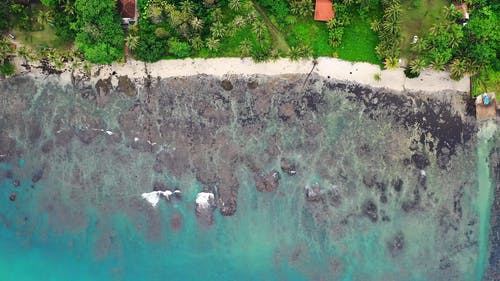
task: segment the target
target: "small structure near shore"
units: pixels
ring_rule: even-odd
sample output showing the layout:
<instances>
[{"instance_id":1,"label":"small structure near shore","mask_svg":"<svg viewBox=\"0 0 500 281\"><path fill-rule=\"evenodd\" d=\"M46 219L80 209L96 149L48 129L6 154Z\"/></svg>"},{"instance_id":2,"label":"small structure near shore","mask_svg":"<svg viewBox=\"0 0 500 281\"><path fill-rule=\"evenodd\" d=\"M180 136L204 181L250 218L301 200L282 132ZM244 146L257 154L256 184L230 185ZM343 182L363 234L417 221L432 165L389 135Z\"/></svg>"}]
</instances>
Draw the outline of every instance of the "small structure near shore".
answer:
<instances>
[{"instance_id":1,"label":"small structure near shore","mask_svg":"<svg viewBox=\"0 0 500 281\"><path fill-rule=\"evenodd\" d=\"M335 15L332 2L329 0L316 0L314 19L314 20L319 21L328 21L332 19Z\"/></svg>"},{"instance_id":2,"label":"small structure near shore","mask_svg":"<svg viewBox=\"0 0 500 281\"><path fill-rule=\"evenodd\" d=\"M495 94L493 93L484 93L484 94L477 96L475 101L476 107L476 113L477 119L483 119L496 116L496 105Z\"/></svg>"}]
</instances>

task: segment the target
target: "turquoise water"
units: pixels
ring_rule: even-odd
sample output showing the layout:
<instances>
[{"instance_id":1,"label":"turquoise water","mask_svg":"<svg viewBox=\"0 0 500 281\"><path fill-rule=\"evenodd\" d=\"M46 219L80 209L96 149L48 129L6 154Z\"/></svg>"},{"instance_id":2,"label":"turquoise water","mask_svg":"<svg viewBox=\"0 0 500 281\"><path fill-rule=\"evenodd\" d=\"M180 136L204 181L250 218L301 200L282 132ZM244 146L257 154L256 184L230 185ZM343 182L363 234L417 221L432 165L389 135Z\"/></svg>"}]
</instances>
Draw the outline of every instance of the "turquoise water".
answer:
<instances>
[{"instance_id":1,"label":"turquoise water","mask_svg":"<svg viewBox=\"0 0 500 281\"><path fill-rule=\"evenodd\" d=\"M491 122L483 125L478 133L479 141L477 149L478 159L477 171L478 175L478 195L476 203L479 213L480 224L479 241L479 256L477 262L475 280L483 280L483 276L488 265L489 241L489 235L491 211L491 206L493 201L494 189L494 185L490 171L491 171L488 159L490 151L497 145L494 137L497 132L497 127L495 123Z\"/></svg>"},{"instance_id":2,"label":"turquoise water","mask_svg":"<svg viewBox=\"0 0 500 281\"><path fill-rule=\"evenodd\" d=\"M0 280L296 280L428 280L480 280L487 264L489 208L492 200L491 181L487 162L483 161L494 146L489 136L496 133L496 127L481 128L477 137L457 146L445 169L439 167L440 160L428 142L419 142L422 132L420 126L398 123L384 107L368 113L362 103L352 102L352 94L318 85L312 91L319 89L325 100L317 111L302 113L305 121L284 122L277 117L280 107L270 100L269 115L261 116L263 126L243 127L235 117L216 128L215 140L223 138L224 142L219 146L202 138L188 151L189 165L198 167L199 159L211 159L207 171L225 167L226 155L233 145L265 170L280 169L280 157L286 157L300 163L298 174L292 177L282 173L279 188L273 192L257 192L253 173L242 156L230 167L239 183L237 212L231 217L221 216L217 208L213 225L200 224L193 209L197 192L213 187L203 183L195 172L180 174L175 170L153 171L158 151L150 152L135 148L134 138L120 117L130 109L136 100L116 95L103 109L58 85L14 82L3 82L2 112L3 128L23 152L0 164ZM102 128L121 133L123 138L117 142L102 132L87 144L75 137L47 152L40 152L44 142L58 139L59 130L69 128L94 128L93 117L99 117L105 124ZM141 112L136 119L142 124L151 123L153 116L166 123L179 117L199 118L188 106L199 103L183 92L170 106L175 109L165 115L157 114L169 106L161 105L151 113ZM161 201L155 209L139 196L150 191L156 181L182 190L183 200ZM286 94L285 88L294 79L259 79L262 88L275 94L276 101ZM306 201L304 187L319 184L328 195L317 202ZM181 143L172 137L182 133L169 128L162 150L182 150ZM407 162L416 151L428 156L428 165L421 169ZM40 138L30 141L31 122L38 119L42 125ZM375 202L377 217L373 222L363 209L367 202ZM38 183L31 183L32 174L44 166L44 175ZM238 107L242 102L232 102L227 111L243 116ZM176 81L168 81L168 87L155 87L156 95L167 89L175 89ZM247 92L237 97L247 100L260 93ZM402 179L402 191L395 190L394 179ZM223 187L218 182L211 190L217 193ZM429 133L425 133L427 140L438 141ZM11 193L17 194L14 203L8 199ZM181 227L172 227L173 221L181 222ZM20 187L13 186L14 179L20 180ZM415 105L410 112L422 109ZM293 87L289 92L300 91Z\"/></svg>"}]
</instances>

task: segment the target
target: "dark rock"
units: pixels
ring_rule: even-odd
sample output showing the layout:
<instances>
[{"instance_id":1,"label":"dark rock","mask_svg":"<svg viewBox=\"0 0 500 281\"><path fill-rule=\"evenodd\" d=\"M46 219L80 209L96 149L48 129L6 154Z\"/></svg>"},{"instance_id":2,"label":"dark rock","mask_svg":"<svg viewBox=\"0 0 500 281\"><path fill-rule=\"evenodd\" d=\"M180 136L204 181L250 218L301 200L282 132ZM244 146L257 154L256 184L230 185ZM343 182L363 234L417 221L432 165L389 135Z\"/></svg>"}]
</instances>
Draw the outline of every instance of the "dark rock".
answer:
<instances>
[{"instance_id":1,"label":"dark rock","mask_svg":"<svg viewBox=\"0 0 500 281\"><path fill-rule=\"evenodd\" d=\"M49 140L47 141L42 145L41 150L43 153L48 153L53 149L54 143L52 140Z\"/></svg>"},{"instance_id":2,"label":"dark rock","mask_svg":"<svg viewBox=\"0 0 500 281\"><path fill-rule=\"evenodd\" d=\"M363 214L373 222L377 222L378 218L377 206L372 200L368 200L364 202L362 206L362 210Z\"/></svg>"},{"instance_id":3,"label":"dark rock","mask_svg":"<svg viewBox=\"0 0 500 281\"><path fill-rule=\"evenodd\" d=\"M133 97L137 95L137 90L135 84L130 80L128 76L119 76L118 79L118 90L130 97Z\"/></svg>"},{"instance_id":4,"label":"dark rock","mask_svg":"<svg viewBox=\"0 0 500 281\"><path fill-rule=\"evenodd\" d=\"M278 115L281 120L286 122L287 121L292 121L294 120L296 116L295 107L293 104L289 103L285 103L281 105L280 106L278 110Z\"/></svg>"},{"instance_id":5,"label":"dark rock","mask_svg":"<svg viewBox=\"0 0 500 281\"><path fill-rule=\"evenodd\" d=\"M32 182L35 183L42 179L44 172L44 170L42 169L37 170L33 175L32 178Z\"/></svg>"},{"instance_id":6,"label":"dark rock","mask_svg":"<svg viewBox=\"0 0 500 281\"><path fill-rule=\"evenodd\" d=\"M19 187L20 185L20 181L17 179L16 178L13 182L13 184L15 187Z\"/></svg>"},{"instance_id":7,"label":"dark rock","mask_svg":"<svg viewBox=\"0 0 500 281\"><path fill-rule=\"evenodd\" d=\"M159 182L154 182L153 185L153 191L165 191L169 188L168 187L165 183Z\"/></svg>"},{"instance_id":8,"label":"dark rock","mask_svg":"<svg viewBox=\"0 0 500 281\"><path fill-rule=\"evenodd\" d=\"M411 159L416 168L422 170L426 168L430 163L429 159L425 155L418 153L416 153L412 155Z\"/></svg>"},{"instance_id":9,"label":"dark rock","mask_svg":"<svg viewBox=\"0 0 500 281\"><path fill-rule=\"evenodd\" d=\"M13 178L13 174L12 170L7 170L5 176L7 177L5 178L12 179Z\"/></svg>"},{"instance_id":10,"label":"dark rock","mask_svg":"<svg viewBox=\"0 0 500 281\"><path fill-rule=\"evenodd\" d=\"M386 194L382 194L381 196L380 194L380 202L384 204L387 203L388 200Z\"/></svg>"},{"instance_id":11,"label":"dark rock","mask_svg":"<svg viewBox=\"0 0 500 281\"><path fill-rule=\"evenodd\" d=\"M386 242L388 250L393 257L399 255L397 254L401 253L405 246L405 241L403 232L398 232L388 241Z\"/></svg>"},{"instance_id":12,"label":"dark rock","mask_svg":"<svg viewBox=\"0 0 500 281\"><path fill-rule=\"evenodd\" d=\"M11 157L16 155L16 142L14 139L10 138L8 134L5 132L1 131L0 134L0 161L8 161Z\"/></svg>"},{"instance_id":13,"label":"dark rock","mask_svg":"<svg viewBox=\"0 0 500 281\"><path fill-rule=\"evenodd\" d=\"M55 141L56 145L61 146L66 145L71 142L72 139L74 135L74 133L72 129L66 129L64 130L60 130L56 132L55 133Z\"/></svg>"},{"instance_id":14,"label":"dark rock","mask_svg":"<svg viewBox=\"0 0 500 281\"><path fill-rule=\"evenodd\" d=\"M222 88L227 91L231 91L233 89L233 85L232 84L229 80L226 79L221 82L221 84Z\"/></svg>"},{"instance_id":15,"label":"dark rock","mask_svg":"<svg viewBox=\"0 0 500 281\"><path fill-rule=\"evenodd\" d=\"M250 80L252 81L247 82L247 86L249 89L253 89L252 90L257 88L259 84L258 83L258 82L254 80Z\"/></svg>"},{"instance_id":16,"label":"dark rock","mask_svg":"<svg viewBox=\"0 0 500 281\"><path fill-rule=\"evenodd\" d=\"M29 138L31 143L35 143L40 137L42 133L42 130L40 125L38 122L32 121L29 127Z\"/></svg>"},{"instance_id":17,"label":"dark rock","mask_svg":"<svg viewBox=\"0 0 500 281\"><path fill-rule=\"evenodd\" d=\"M400 192L402 189L403 184L403 180L402 179L398 177L399 178L397 178L392 181L392 185L393 185L395 191Z\"/></svg>"},{"instance_id":18,"label":"dark rock","mask_svg":"<svg viewBox=\"0 0 500 281\"><path fill-rule=\"evenodd\" d=\"M293 162L284 158L282 158L281 161L281 167L282 171L291 176L296 175L297 171L297 165Z\"/></svg>"},{"instance_id":19,"label":"dark rock","mask_svg":"<svg viewBox=\"0 0 500 281\"><path fill-rule=\"evenodd\" d=\"M11 193L9 197L10 202L11 201L15 201L16 199L16 194L15 193Z\"/></svg>"},{"instance_id":20,"label":"dark rock","mask_svg":"<svg viewBox=\"0 0 500 281\"><path fill-rule=\"evenodd\" d=\"M257 190L261 192L265 190L271 192L277 189L279 185L280 177L279 171L273 170L270 173L266 174L261 174L257 175L255 179L256 185Z\"/></svg>"},{"instance_id":21,"label":"dark rock","mask_svg":"<svg viewBox=\"0 0 500 281\"><path fill-rule=\"evenodd\" d=\"M76 134L78 138L81 142L85 144L89 144L93 142L94 139L98 136L100 132L95 130L89 129L80 129L76 131Z\"/></svg>"},{"instance_id":22,"label":"dark rock","mask_svg":"<svg viewBox=\"0 0 500 281\"><path fill-rule=\"evenodd\" d=\"M223 216L231 216L235 214L237 209L237 203L236 198L230 198L235 200L224 200L226 201L218 200L220 201L219 208L220 214Z\"/></svg>"}]
</instances>

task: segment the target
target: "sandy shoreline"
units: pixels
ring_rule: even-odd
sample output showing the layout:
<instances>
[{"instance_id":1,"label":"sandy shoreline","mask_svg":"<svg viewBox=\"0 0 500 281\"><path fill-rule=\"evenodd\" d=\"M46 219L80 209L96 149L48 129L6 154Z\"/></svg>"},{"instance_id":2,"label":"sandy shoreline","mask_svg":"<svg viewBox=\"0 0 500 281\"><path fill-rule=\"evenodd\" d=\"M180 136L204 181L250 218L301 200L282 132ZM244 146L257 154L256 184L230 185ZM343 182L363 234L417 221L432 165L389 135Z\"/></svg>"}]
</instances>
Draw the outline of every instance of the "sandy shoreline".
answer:
<instances>
[{"instance_id":1,"label":"sandy shoreline","mask_svg":"<svg viewBox=\"0 0 500 281\"><path fill-rule=\"evenodd\" d=\"M129 60L125 63L114 63L110 65L93 65L91 74L90 82L94 83L102 79L106 79L112 76L127 76L133 80L141 80L149 75L154 78L183 77L203 74L221 77L236 75L270 75L300 74L307 75L313 68L313 59L294 61L287 59L280 59L276 61L260 63L256 63L250 58L215 58L211 59L199 59L165 60L153 63L146 63L134 60ZM468 93L470 89L470 80L467 75L459 81L452 80L447 72L439 72L428 69L424 70L418 78L410 79L405 76L402 68L391 70L380 70L380 66L367 63L355 63L327 57L321 57L316 60L317 64L311 74L315 74L325 78L339 81L357 83L364 86L401 92L417 92L430 94L441 92L451 92ZM59 77L59 81L71 83L73 75L79 75L67 67ZM39 69L33 67L29 73L34 76L43 75ZM24 69L19 58L14 60L19 69ZM84 74L80 69L80 76ZM376 81L377 74L380 78ZM22 74L28 73L23 71Z\"/></svg>"}]
</instances>

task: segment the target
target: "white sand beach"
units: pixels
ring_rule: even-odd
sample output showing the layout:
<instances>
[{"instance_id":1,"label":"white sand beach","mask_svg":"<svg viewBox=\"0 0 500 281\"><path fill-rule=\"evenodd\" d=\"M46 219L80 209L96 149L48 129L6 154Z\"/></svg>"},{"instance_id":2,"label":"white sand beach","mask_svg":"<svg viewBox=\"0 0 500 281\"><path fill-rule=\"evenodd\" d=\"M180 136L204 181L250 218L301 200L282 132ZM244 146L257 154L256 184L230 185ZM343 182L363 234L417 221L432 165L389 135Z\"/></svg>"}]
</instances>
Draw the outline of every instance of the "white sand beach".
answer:
<instances>
[{"instance_id":1,"label":"white sand beach","mask_svg":"<svg viewBox=\"0 0 500 281\"><path fill-rule=\"evenodd\" d=\"M114 71L118 75L126 75L130 78L142 79L147 73L153 77L179 77L203 74L221 77L233 75L259 75L309 74L314 66L312 59L297 61L292 61L288 59L280 59L272 62L256 63L250 58L215 58L209 59L164 60L154 63L147 63L131 60L124 64L116 63L106 66L95 66L92 73L99 73L98 77L93 75L92 79L108 78ZM379 66L367 63L355 63L328 57L321 57L316 60L317 64L312 73L339 81L349 81L376 88L384 88L396 91L422 92L429 93L446 91L469 92L470 88L470 80L467 75L459 81L452 80L447 72L439 72L428 69L424 70L418 78L410 79L405 76L402 68L391 70L381 70ZM381 78L377 81L375 77L377 74Z\"/></svg>"},{"instance_id":2,"label":"white sand beach","mask_svg":"<svg viewBox=\"0 0 500 281\"><path fill-rule=\"evenodd\" d=\"M100 79L106 79L112 76L127 76L132 79L141 80L149 75L154 78L182 77L203 74L221 77L236 75L279 75L292 74L307 75L314 68L313 59L294 61L285 58L270 62L256 63L250 58L212 58L210 59L199 59L165 60L153 63L146 63L130 59L125 63L114 63L110 65L93 65L91 73L91 82L95 83ZM447 91L460 92L470 92L470 81L469 76L465 76L459 81L452 80L447 72L425 69L419 77L411 79L405 76L403 67L393 70L381 70L378 65L360 62L351 62L329 57L321 57L316 60L317 64L312 72L327 79L357 83L374 88L383 88L399 92L419 92L428 94ZM58 80L64 83L71 83L72 70L68 65ZM21 58L15 58L14 62L18 69L24 69ZM35 64L30 73L35 76L41 75L40 70L36 68L37 64Z\"/></svg>"}]
</instances>

